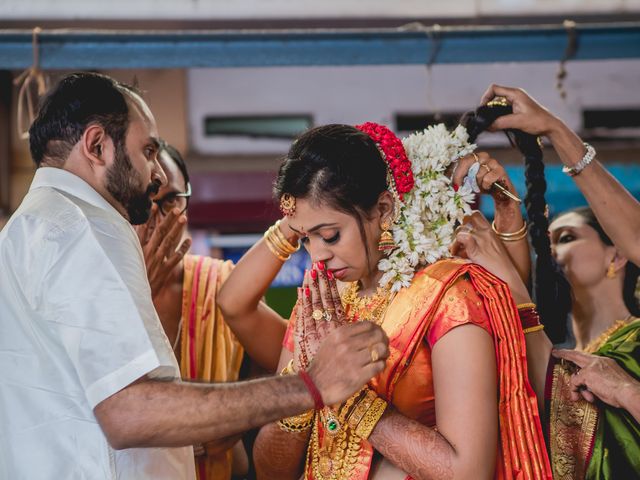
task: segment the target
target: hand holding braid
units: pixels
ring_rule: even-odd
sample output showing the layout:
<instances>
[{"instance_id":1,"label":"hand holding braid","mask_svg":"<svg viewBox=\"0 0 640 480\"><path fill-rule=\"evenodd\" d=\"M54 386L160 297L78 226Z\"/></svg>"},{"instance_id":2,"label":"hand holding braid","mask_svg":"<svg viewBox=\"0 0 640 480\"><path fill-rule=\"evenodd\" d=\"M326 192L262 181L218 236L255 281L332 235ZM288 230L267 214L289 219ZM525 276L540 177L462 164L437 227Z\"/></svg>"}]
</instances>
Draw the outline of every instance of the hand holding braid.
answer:
<instances>
[{"instance_id":1,"label":"hand holding braid","mask_svg":"<svg viewBox=\"0 0 640 480\"><path fill-rule=\"evenodd\" d=\"M551 254L550 241L547 233L549 224L545 214L546 208L545 194L546 190L542 152L536 136L517 130L509 129L505 131L511 142L524 154L527 191L525 203L530 226L529 232L536 255L534 291L539 313L548 335L553 342L563 341L566 335L566 320L571 307L570 285ZM470 137L469 141L473 143L479 134L489 129L498 118L512 114L512 106L503 104L490 104L482 106L464 116L461 122L467 129Z\"/></svg>"}]
</instances>

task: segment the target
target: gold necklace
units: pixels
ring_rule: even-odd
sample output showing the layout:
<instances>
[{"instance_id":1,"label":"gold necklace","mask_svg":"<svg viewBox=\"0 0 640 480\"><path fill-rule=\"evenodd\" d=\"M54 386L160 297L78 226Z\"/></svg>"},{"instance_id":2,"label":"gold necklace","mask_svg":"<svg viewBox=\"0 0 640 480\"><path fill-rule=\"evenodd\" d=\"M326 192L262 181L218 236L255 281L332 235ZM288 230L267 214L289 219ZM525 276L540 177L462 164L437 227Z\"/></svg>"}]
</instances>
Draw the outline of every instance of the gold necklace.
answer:
<instances>
[{"instance_id":1,"label":"gold necklace","mask_svg":"<svg viewBox=\"0 0 640 480\"><path fill-rule=\"evenodd\" d=\"M610 327L603 332L595 339L590 342L582 351L589 353L593 353L600 349L609 339L612 335L625 326L629 324L634 317L630 314L628 317L622 320L618 320Z\"/></svg>"},{"instance_id":2,"label":"gold necklace","mask_svg":"<svg viewBox=\"0 0 640 480\"><path fill-rule=\"evenodd\" d=\"M376 293L370 296L358 296L359 288L358 282L352 282L343 292L341 299L346 311L347 318L351 321L367 320L380 325L384 318L384 314L393 296L391 290L380 287L377 289Z\"/></svg>"}]
</instances>

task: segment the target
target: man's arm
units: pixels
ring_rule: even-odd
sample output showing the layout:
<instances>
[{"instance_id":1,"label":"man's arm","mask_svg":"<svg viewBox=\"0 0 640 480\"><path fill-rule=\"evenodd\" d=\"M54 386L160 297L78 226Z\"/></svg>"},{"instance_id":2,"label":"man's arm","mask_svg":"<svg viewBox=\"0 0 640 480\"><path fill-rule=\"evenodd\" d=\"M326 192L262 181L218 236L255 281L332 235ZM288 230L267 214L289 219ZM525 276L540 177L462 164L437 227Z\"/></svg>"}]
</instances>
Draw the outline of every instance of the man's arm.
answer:
<instances>
[{"instance_id":1,"label":"man's arm","mask_svg":"<svg viewBox=\"0 0 640 480\"><path fill-rule=\"evenodd\" d=\"M95 407L94 412L111 445L118 449L138 447L170 447L196 444L228 436L286 417L292 416L314 408L313 399L300 376L270 378L229 384L205 385L144 380L132 384L101 402ZM308 372L319 391L325 404L331 405L343 402L383 369L388 352L386 336L381 328L367 321L340 327L327 336L320 348ZM382 354L377 362L371 363L372 344Z\"/></svg>"}]
</instances>

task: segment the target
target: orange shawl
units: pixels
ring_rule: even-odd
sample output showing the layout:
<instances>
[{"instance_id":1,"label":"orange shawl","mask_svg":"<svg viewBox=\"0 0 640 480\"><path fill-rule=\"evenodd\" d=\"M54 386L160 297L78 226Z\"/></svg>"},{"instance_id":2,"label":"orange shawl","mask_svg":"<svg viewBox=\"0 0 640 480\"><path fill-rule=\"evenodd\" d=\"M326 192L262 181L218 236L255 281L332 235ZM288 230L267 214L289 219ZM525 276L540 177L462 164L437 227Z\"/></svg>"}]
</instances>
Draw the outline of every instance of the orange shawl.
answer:
<instances>
[{"instance_id":1,"label":"orange shawl","mask_svg":"<svg viewBox=\"0 0 640 480\"><path fill-rule=\"evenodd\" d=\"M233 266L231 262L225 262L208 257L186 255L184 259L184 272L182 306L181 349L180 367L182 379L212 382L229 382L237 380L243 355L243 349L225 322L216 303L216 293L229 274ZM231 449L225 453L215 457L207 456L196 458L198 480L228 480L231 476Z\"/></svg>"},{"instance_id":2,"label":"orange shawl","mask_svg":"<svg viewBox=\"0 0 640 480\"><path fill-rule=\"evenodd\" d=\"M535 480L552 478L534 392L528 381L524 338L517 311L507 286L501 281L479 266L457 259L437 262L417 273L410 287L399 292L386 311L382 325L390 339L390 354L384 371L371 381L371 385L381 397L392 403L401 413L426 425L434 425L433 398L420 398L419 391L432 392L430 351L428 339L438 336L428 329L437 313L439 322L449 322L444 329L435 325L433 330L447 331L464 320L455 316L470 318L481 316L487 321L485 326L480 319L477 323L492 333L495 345L499 390L499 444L495 479ZM362 440L357 458L350 458L353 468L349 467L348 480L362 480L368 478L373 452L372 445ZM317 420L314 426L322 439L322 424ZM313 478L312 470L307 467L306 478Z\"/></svg>"}]
</instances>

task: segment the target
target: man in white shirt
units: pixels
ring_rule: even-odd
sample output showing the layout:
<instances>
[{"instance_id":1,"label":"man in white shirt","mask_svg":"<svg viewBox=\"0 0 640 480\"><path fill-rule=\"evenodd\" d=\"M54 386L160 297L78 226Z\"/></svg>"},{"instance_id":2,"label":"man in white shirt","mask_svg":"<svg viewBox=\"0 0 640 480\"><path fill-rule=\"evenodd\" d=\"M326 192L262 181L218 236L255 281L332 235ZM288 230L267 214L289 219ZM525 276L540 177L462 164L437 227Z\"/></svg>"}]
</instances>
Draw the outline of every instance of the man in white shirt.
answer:
<instances>
[{"instance_id":1,"label":"man in white shirt","mask_svg":"<svg viewBox=\"0 0 640 480\"><path fill-rule=\"evenodd\" d=\"M0 479L195 479L192 445L224 437L313 408L319 397L328 405L342 402L382 369L388 352L386 335L379 328L367 322L341 327L326 338L309 370L308 384L296 375L223 385L181 383L175 358L153 307L140 246L132 225L147 221L153 195L166 180L157 160L159 144L155 119L137 92L104 76L89 73L68 75L48 94L30 130L31 155L39 168L25 199L0 234ZM380 360L372 363L374 348Z\"/></svg>"}]
</instances>

